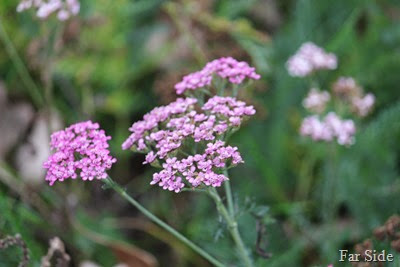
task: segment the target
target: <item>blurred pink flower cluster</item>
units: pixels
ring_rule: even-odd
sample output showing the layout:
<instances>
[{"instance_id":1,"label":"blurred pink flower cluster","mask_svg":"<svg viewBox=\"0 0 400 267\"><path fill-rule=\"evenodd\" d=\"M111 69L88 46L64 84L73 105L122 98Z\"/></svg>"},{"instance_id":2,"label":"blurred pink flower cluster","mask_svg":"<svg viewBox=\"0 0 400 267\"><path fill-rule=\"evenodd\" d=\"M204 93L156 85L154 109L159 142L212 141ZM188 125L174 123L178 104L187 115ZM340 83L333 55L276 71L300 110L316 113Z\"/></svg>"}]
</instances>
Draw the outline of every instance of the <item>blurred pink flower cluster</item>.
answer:
<instances>
[{"instance_id":1,"label":"blurred pink flower cluster","mask_svg":"<svg viewBox=\"0 0 400 267\"><path fill-rule=\"evenodd\" d=\"M117 160L110 155L108 141L112 138L105 135L105 132L99 128L99 124L89 121L74 124L63 130L56 132L51 135L51 149L55 151L43 165L47 170L46 180L52 185L57 181L63 181L69 178L75 179L79 176L84 180L103 179L107 177L106 170L110 169L112 165Z\"/></svg>"},{"instance_id":2,"label":"blurred pink flower cluster","mask_svg":"<svg viewBox=\"0 0 400 267\"><path fill-rule=\"evenodd\" d=\"M352 145L354 142L354 135L356 131L356 128L353 120L343 120L338 117L334 112L329 112L322 121L318 115L312 115L305 118L302 123L300 130L300 134L304 136L309 136L315 141L325 141L329 142L335 140L341 145Z\"/></svg>"},{"instance_id":3,"label":"blurred pink flower cluster","mask_svg":"<svg viewBox=\"0 0 400 267\"><path fill-rule=\"evenodd\" d=\"M250 66L247 62L239 61L231 57L224 57L219 59L216 59L206 64L206 66L201 70L187 75L183 77L182 81L175 85L176 93L178 94L182 94L188 90L194 90L205 87L211 85L212 80L214 74L224 79L227 79L230 83L235 84L240 84L247 78L256 80L260 79L260 75L255 72L255 68Z\"/></svg>"},{"instance_id":4,"label":"blurred pink flower cluster","mask_svg":"<svg viewBox=\"0 0 400 267\"><path fill-rule=\"evenodd\" d=\"M322 113L325 109L327 104L330 100L330 96L329 92L325 91L321 91L315 88L312 88L309 92L307 96L303 101L303 106L308 110L312 112L318 113Z\"/></svg>"},{"instance_id":5,"label":"blurred pink flower cluster","mask_svg":"<svg viewBox=\"0 0 400 267\"><path fill-rule=\"evenodd\" d=\"M363 90L352 77L340 77L333 85L333 91L335 95L345 102L350 105L352 112L361 117L365 117L370 113L373 108L375 101L375 96L371 93L364 94Z\"/></svg>"},{"instance_id":6,"label":"blurred pink flower cluster","mask_svg":"<svg viewBox=\"0 0 400 267\"><path fill-rule=\"evenodd\" d=\"M64 21L68 19L72 16L78 15L80 8L80 2L77 0L22 0L17 7L17 12L21 12L31 8L36 10L36 15L41 19L47 19L51 14L56 13L57 17L60 21Z\"/></svg>"},{"instance_id":7,"label":"blurred pink flower cluster","mask_svg":"<svg viewBox=\"0 0 400 267\"><path fill-rule=\"evenodd\" d=\"M332 70L337 68L337 60L336 56L332 53L328 53L318 46L311 42L307 42L302 45L295 55L291 56L287 62L286 66L290 75L296 77L304 77L309 75L317 70L328 69Z\"/></svg>"},{"instance_id":8,"label":"blurred pink flower cluster","mask_svg":"<svg viewBox=\"0 0 400 267\"><path fill-rule=\"evenodd\" d=\"M372 110L374 106L375 102L375 96L371 93L364 94L362 89L356 82L353 78L349 77L341 77L333 84L332 89L333 93L336 98L333 100L341 102L353 113L357 116L364 117L368 115ZM311 88L307 96L303 101L303 105L308 111L316 113L321 113L325 110L327 105L331 99L329 92L325 91L321 91L315 88Z\"/></svg>"},{"instance_id":9,"label":"blurred pink flower cluster","mask_svg":"<svg viewBox=\"0 0 400 267\"><path fill-rule=\"evenodd\" d=\"M328 142L336 140L338 144L347 146L352 145L355 141L354 135L356 131L356 127L353 119L341 119L340 116L352 114L361 117L368 115L374 106L375 98L372 93L364 94L362 89L352 77L340 77L332 86L332 96L328 91L320 90L316 79L311 83L312 87L302 102L305 109L314 114L304 118L301 124L300 131L301 135L310 137L315 141L324 141ZM318 70L327 69L337 69L337 57L332 53L328 53L311 42L305 42L299 49L296 54L289 58L286 65L288 71L291 76L305 77ZM332 110L329 110L328 106L332 100Z\"/></svg>"}]
</instances>

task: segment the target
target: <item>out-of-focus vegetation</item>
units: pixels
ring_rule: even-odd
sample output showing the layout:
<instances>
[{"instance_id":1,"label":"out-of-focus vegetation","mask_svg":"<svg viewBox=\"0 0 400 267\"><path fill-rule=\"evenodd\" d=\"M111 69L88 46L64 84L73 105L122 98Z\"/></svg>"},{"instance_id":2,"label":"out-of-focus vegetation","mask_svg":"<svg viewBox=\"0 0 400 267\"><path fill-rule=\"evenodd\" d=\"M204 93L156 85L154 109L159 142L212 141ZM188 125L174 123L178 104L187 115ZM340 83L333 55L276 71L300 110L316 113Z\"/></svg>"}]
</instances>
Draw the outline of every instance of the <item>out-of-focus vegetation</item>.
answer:
<instances>
[{"instance_id":1,"label":"out-of-focus vegetation","mask_svg":"<svg viewBox=\"0 0 400 267\"><path fill-rule=\"evenodd\" d=\"M152 170L142 166L143 157L121 150L120 145L128 135L128 127L152 108L175 98L173 86L185 74L201 68L208 61L225 55L251 62L263 78L241 97L256 105L259 115L234 135L232 142L239 147L246 163L231 172L235 201L243 212L239 219L245 241L253 250L258 266L325 266L330 263L341 266L338 260L338 249L353 249L354 245L371 236L374 229L400 210L400 2L393 0L371 1L340 0L334 1L308 0L295 1L249 0L228 1L94 0L82 1L80 15L63 24L55 20L40 21L30 12L16 13L16 0L1 0L0 7L0 238L19 233L29 248L32 266L40 266L41 259L48 251L50 238L57 236L62 240L74 266L88 260L103 266L111 266L124 261L134 266L182 266L207 266L207 262L177 240L151 223L112 192L103 190L99 182L85 183L71 180L49 187L45 182L41 164L48 156L49 131L89 118L100 123L111 139L111 151L119 160L109 174L145 206L224 262L238 264L229 237L214 211L213 203L207 197L186 192L178 194L165 192L149 185ZM309 89L303 80L290 77L285 68L286 59L305 41L312 41L338 56L339 66L337 71L324 72L321 78L327 82L343 75L352 76L368 91L376 96L376 108L357 130L355 145L349 148L313 142L299 136L298 129L304 113L301 102ZM265 260L256 253L256 220L252 214L260 214L266 228L261 248L273 255ZM18 246L0 250L0 266L16 266L21 256ZM376 241L376 248L385 248L391 251L390 244Z\"/></svg>"}]
</instances>

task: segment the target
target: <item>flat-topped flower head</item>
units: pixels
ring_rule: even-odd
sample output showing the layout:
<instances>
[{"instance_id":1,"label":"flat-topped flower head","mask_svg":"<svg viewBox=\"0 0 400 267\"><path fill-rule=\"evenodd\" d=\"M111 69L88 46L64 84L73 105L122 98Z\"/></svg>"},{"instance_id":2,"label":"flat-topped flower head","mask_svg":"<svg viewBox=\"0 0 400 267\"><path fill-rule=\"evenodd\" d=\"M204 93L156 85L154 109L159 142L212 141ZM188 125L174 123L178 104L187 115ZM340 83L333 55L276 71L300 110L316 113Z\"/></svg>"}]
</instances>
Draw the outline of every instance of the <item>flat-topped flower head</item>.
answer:
<instances>
[{"instance_id":1,"label":"flat-topped flower head","mask_svg":"<svg viewBox=\"0 0 400 267\"><path fill-rule=\"evenodd\" d=\"M185 187L193 187L206 186L219 187L228 178L220 173L225 169L235 166L243 161L237 148L225 145L224 140L239 128L244 120L256 113L254 107L238 100L234 97L216 96L210 96L214 91L209 89L215 77L226 80L215 84L226 86L226 82L237 85L249 79L257 79L261 77L245 62L240 62L230 57L212 60L201 70L185 76L181 82L175 85L177 95L203 88L209 92L202 91L203 95L193 94L194 97L180 98L166 106L157 107L145 115L141 121L135 122L129 129L132 133L122 145L123 150L129 149L146 154L143 164L150 164L155 167L162 167L162 170L154 174L151 184L157 184L165 190L179 192ZM237 93L236 86L231 88L233 94ZM227 88L215 88L222 91Z\"/></svg>"},{"instance_id":2,"label":"flat-topped flower head","mask_svg":"<svg viewBox=\"0 0 400 267\"><path fill-rule=\"evenodd\" d=\"M233 84L241 84L245 79L249 79L256 80L260 79L260 75L255 72L255 68L250 66L247 62L242 61L238 61L231 57L222 57L222 58L214 60L206 64L202 70L189 74L183 77L182 81L175 85L176 93L178 94L182 94L189 90L194 90L205 87L210 86L214 75L218 76L223 79L225 79L229 82Z\"/></svg>"},{"instance_id":3,"label":"flat-topped flower head","mask_svg":"<svg viewBox=\"0 0 400 267\"><path fill-rule=\"evenodd\" d=\"M197 143L203 141L212 141L231 129L239 127L244 119L255 114L255 110L253 106L247 106L245 102L237 100L231 97L222 97L216 96L211 98L199 109L194 108L197 100L193 98L180 98L166 106L157 107L144 116L143 120L134 123L130 129L132 133L122 145L123 150L132 149L140 152L147 153L146 158L144 163L151 163L158 159L168 158L168 155L174 153L182 147L185 142L192 140Z\"/></svg>"},{"instance_id":4,"label":"flat-topped flower head","mask_svg":"<svg viewBox=\"0 0 400 267\"><path fill-rule=\"evenodd\" d=\"M356 131L356 128L353 120L343 120L338 117L334 112L329 112L322 121L317 115L307 116L309 117L304 118L300 130L300 134L304 136L309 136L315 141L323 141L328 142L333 141L335 138L338 144L348 146L354 144L354 135Z\"/></svg>"},{"instance_id":5,"label":"flat-topped flower head","mask_svg":"<svg viewBox=\"0 0 400 267\"><path fill-rule=\"evenodd\" d=\"M64 21L68 19L72 16L78 15L80 8L80 2L77 0L22 0L17 7L17 11L20 12L24 11L28 9L35 9L37 17L41 19L46 19L53 14L57 14L57 18L61 21Z\"/></svg>"},{"instance_id":6,"label":"flat-topped flower head","mask_svg":"<svg viewBox=\"0 0 400 267\"><path fill-rule=\"evenodd\" d=\"M172 120L173 122L168 126L174 128L174 123L179 123L177 120L173 120L184 116L194 110L194 104L198 101L193 98L178 98L177 100L165 106L157 107L145 115L142 120L134 123L129 129L132 133L122 145L122 149L126 150L132 148L136 150L145 152L150 150L155 143L153 142L158 142L157 146L162 150L162 154L167 153L179 147L183 136L190 134L191 131L190 121L180 121L180 129L174 132L162 130L161 124L166 124L165 122Z\"/></svg>"},{"instance_id":7,"label":"flat-topped flower head","mask_svg":"<svg viewBox=\"0 0 400 267\"><path fill-rule=\"evenodd\" d=\"M324 111L327 105L327 104L330 100L330 94L326 91L321 91L315 88L312 88L309 92L307 96L303 101L303 106L308 110L312 112L320 113Z\"/></svg>"},{"instance_id":8,"label":"flat-topped flower head","mask_svg":"<svg viewBox=\"0 0 400 267\"><path fill-rule=\"evenodd\" d=\"M184 93L185 91L190 90L196 90L196 89L205 87L211 85L212 79L212 73L211 73L207 70L203 70L192 73L187 75L183 77L182 81L176 84L175 87L176 93L179 95Z\"/></svg>"},{"instance_id":9,"label":"flat-topped flower head","mask_svg":"<svg viewBox=\"0 0 400 267\"><path fill-rule=\"evenodd\" d=\"M365 94L363 88L358 84L354 78L350 77L341 77L333 84L332 89L334 93L339 99L343 101L348 105L350 110L356 115L360 117L364 117L368 115L372 110L374 106L375 102L375 96L371 93Z\"/></svg>"},{"instance_id":10,"label":"flat-topped flower head","mask_svg":"<svg viewBox=\"0 0 400 267\"><path fill-rule=\"evenodd\" d=\"M296 77L304 77L309 75L317 70L328 69L332 70L337 68L337 60L336 56L332 53L328 53L318 46L311 42L307 42L302 45L295 55L291 56L287 62L286 66L290 75Z\"/></svg>"},{"instance_id":11,"label":"flat-topped flower head","mask_svg":"<svg viewBox=\"0 0 400 267\"><path fill-rule=\"evenodd\" d=\"M164 189L178 193L186 186L193 187L206 186L219 187L222 183L228 179L225 175L217 173L219 169L233 166L243 162L242 158L236 147L226 146L223 141L217 141L213 143L208 143L206 148L203 154L190 155L181 159L177 159L177 157L168 158L162 166L163 170L153 175L153 179L150 184L157 184Z\"/></svg>"},{"instance_id":12,"label":"flat-topped flower head","mask_svg":"<svg viewBox=\"0 0 400 267\"><path fill-rule=\"evenodd\" d=\"M368 93L363 97L356 97L352 98L351 102L353 110L358 116L363 117L367 116L372 110L374 106L375 102L375 97L372 93Z\"/></svg>"},{"instance_id":13,"label":"flat-topped flower head","mask_svg":"<svg viewBox=\"0 0 400 267\"><path fill-rule=\"evenodd\" d=\"M143 120L134 123L130 129L132 133L122 145L122 149L130 149L146 153L144 164L151 164L155 166L162 166L163 170L154 174L151 184L157 184L164 189L172 191L180 192L184 186L197 187L201 185L217 187L228 178L220 173L222 168L228 168L243 162L237 147L226 146L223 141L219 140L224 133L238 128L244 119L255 114L254 106L249 106L244 102L232 97L213 96L201 107L196 107L197 100L193 98L180 98L166 106L157 107L144 116ZM196 149L192 150L193 146L205 152L199 154Z\"/></svg>"},{"instance_id":14,"label":"flat-topped flower head","mask_svg":"<svg viewBox=\"0 0 400 267\"><path fill-rule=\"evenodd\" d=\"M332 87L333 93L337 96L343 99L347 100L353 97L356 97L362 95L362 89L357 83L355 79L351 77L339 77L335 82Z\"/></svg>"},{"instance_id":15,"label":"flat-topped flower head","mask_svg":"<svg viewBox=\"0 0 400 267\"><path fill-rule=\"evenodd\" d=\"M247 106L245 102L237 100L232 97L228 97L214 96L207 101L202 108L205 111L207 111L217 116L222 120L226 120L226 124L235 127L239 126L243 119L246 117L254 115L256 112L253 106Z\"/></svg>"},{"instance_id":16,"label":"flat-topped flower head","mask_svg":"<svg viewBox=\"0 0 400 267\"><path fill-rule=\"evenodd\" d=\"M108 142L111 138L105 134L104 130L100 129L98 123L94 123L89 121L74 124L63 130L56 132L51 135L51 148L54 152L42 166L47 169L46 181L52 186L56 181L63 181L69 178L75 179L80 176L84 180L103 179L107 177L106 171L117 161L110 155Z\"/></svg>"}]
</instances>

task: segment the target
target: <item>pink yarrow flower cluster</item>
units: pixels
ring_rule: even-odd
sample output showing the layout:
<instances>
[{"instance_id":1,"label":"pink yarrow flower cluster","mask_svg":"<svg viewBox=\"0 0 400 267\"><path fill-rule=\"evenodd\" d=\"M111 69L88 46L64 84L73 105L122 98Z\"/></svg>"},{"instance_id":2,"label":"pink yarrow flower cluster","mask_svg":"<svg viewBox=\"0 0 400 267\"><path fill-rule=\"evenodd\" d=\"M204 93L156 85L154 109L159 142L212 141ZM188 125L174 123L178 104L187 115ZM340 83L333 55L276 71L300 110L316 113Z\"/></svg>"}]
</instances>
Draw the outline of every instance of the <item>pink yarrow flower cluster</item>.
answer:
<instances>
[{"instance_id":1,"label":"pink yarrow flower cluster","mask_svg":"<svg viewBox=\"0 0 400 267\"><path fill-rule=\"evenodd\" d=\"M352 106L354 112L361 117L365 117L366 116L370 113L374 106L375 101L375 97L372 93L368 93L363 97L354 97L351 102Z\"/></svg>"},{"instance_id":2,"label":"pink yarrow flower cluster","mask_svg":"<svg viewBox=\"0 0 400 267\"><path fill-rule=\"evenodd\" d=\"M304 43L296 53L296 54L289 58L286 64L289 74L294 77L304 77L309 75L317 70L328 69L332 70L337 68L337 60L336 56L332 53L328 53L318 46L311 42L306 42L308 43Z\"/></svg>"},{"instance_id":3,"label":"pink yarrow flower cluster","mask_svg":"<svg viewBox=\"0 0 400 267\"><path fill-rule=\"evenodd\" d=\"M312 115L305 118L302 123L300 130L300 134L304 136L309 136L315 141L324 141L328 142L332 141L336 139L337 143L341 145L352 145L354 142L354 135L356 131L356 128L353 120L343 120L338 117L334 112L329 112L322 121L318 115Z\"/></svg>"},{"instance_id":4,"label":"pink yarrow flower cluster","mask_svg":"<svg viewBox=\"0 0 400 267\"><path fill-rule=\"evenodd\" d=\"M206 66L201 70L187 75L183 77L182 81L175 85L176 93L178 94L182 94L189 90L194 90L205 87L211 85L213 75L217 75L221 78L226 79L233 84L241 84L246 78L256 80L260 79L260 75L255 72L255 68L250 66L247 62L242 61L238 61L231 57L224 57L219 59L216 59L206 64Z\"/></svg>"},{"instance_id":5,"label":"pink yarrow flower cluster","mask_svg":"<svg viewBox=\"0 0 400 267\"><path fill-rule=\"evenodd\" d=\"M51 14L56 13L57 17L60 21L64 21L68 19L72 16L78 15L80 8L80 2L77 0L22 0L17 7L17 12L21 12L32 8L36 10L36 15L41 19L47 19Z\"/></svg>"},{"instance_id":6,"label":"pink yarrow flower cluster","mask_svg":"<svg viewBox=\"0 0 400 267\"><path fill-rule=\"evenodd\" d=\"M302 135L312 137L313 140L320 141L318 140L331 141L336 137L339 144L344 145L350 145L354 143L355 123L351 120L341 120L335 113L330 112L322 122L317 115L306 117L303 121L300 131ZM332 86L334 101L339 101L341 106L346 108L345 111L350 112L360 117L364 117L370 113L374 106L375 98L373 94L369 93L364 95L363 90L352 77L340 77ZM320 91L314 88L310 90L308 95L303 101L303 106L309 111L320 114L325 110L327 104L330 100L330 94L325 91Z\"/></svg>"},{"instance_id":7,"label":"pink yarrow flower cluster","mask_svg":"<svg viewBox=\"0 0 400 267\"><path fill-rule=\"evenodd\" d=\"M193 98L180 98L166 106L157 107L144 116L143 120L134 123L130 129L132 133L122 145L123 150L134 148L132 149L146 153L146 157L145 164L150 163L157 159L163 159L182 146L183 142L191 137L195 142L215 140L217 136L221 135L229 130L239 126L248 117L255 114L255 110L253 106L246 106L245 102L229 97L222 97L216 96L209 99L202 108L203 112L196 111L194 106L198 101Z\"/></svg>"},{"instance_id":8,"label":"pink yarrow flower cluster","mask_svg":"<svg viewBox=\"0 0 400 267\"><path fill-rule=\"evenodd\" d=\"M104 130L100 129L98 123L94 123L89 121L74 124L63 130L56 132L51 135L51 149L55 151L43 165L47 170L46 180L52 185L57 181L63 181L68 178L75 179L79 176L84 180L103 179L107 177L106 171L117 161L110 155L108 142L111 138L105 134Z\"/></svg>"},{"instance_id":9,"label":"pink yarrow flower cluster","mask_svg":"<svg viewBox=\"0 0 400 267\"><path fill-rule=\"evenodd\" d=\"M185 129L185 127L179 131L166 131L160 130L161 126L167 122L175 118L183 117L188 113L194 109L194 104L198 101L193 98L179 98L168 105L155 108L144 116L142 120L134 123L129 129L132 133L122 145L122 149L126 150L127 149L133 148L139 151L145 152L151 149L155 142L159 143L157 148L161 148L160 154L164 155L164 152L168 152L179 147L182 137L189 134L187 131L191 132L190 129ZM174 119L173 122L178 123Z\"/></svg>"},{"instance_id":10,"label":"pink yarrow flower cluster","mask_svg":"<svg viewBox=\"0 0 400 267\"><path fill-rule=\"evenodd\" d=\"M253 106L246 106L246 103L242 101L239 101L232 97L226 97L214 96L207 101L202 108L204 110L223 118L227 118L227 123L233 126L239 126L241 122L245 116L253 116L256 112Z\"/></svg>"},{"instance_id":11,"label":"pink yarrow flower cluster","mask_svg":"<svg viewBox=\"0 0 400 267\"><path fill-rule=\"evenodd\" d=\"M357 83L355 79L351 77L339 77L332 87L333 93L338 96L343 98L347 98L361 94L362 89Z\"/></svg>"},{"instance_id":12,"label":"pink yarrow flower cluster","mask_svg":"<svg viewBox=\"0 0 400 267\"><path fill-rule=\"evenodd\" d=\"M206 148L203 154L195 154L179 160L176 157L168 158L162 166L163 170L153 175L152 185L157 184L165 190L180 192L185 186L185 182L193 187L197 187L201 185L216 187L220 187L223 182L229 179L222 174L218 174L217 169L227 167L227 161L232 166L243 162L243 161L236 147L226 146L223 141L217 141L214 143L208 143Z\"/></svg>"},{"instance_id":13,"label":"pink yarrow flower cluster","mask_svg":"<svg viewBox=\"0 0 400 267\"><path fill-rule=\"evenodd\" d=\"M229 134L239 128L243 121L256 112L253 106L248 105L244 102L232 97L215 96L207 99L205 104L199 105L197 98L180 98L166 106L157 107L145 115L142 120L134 123L130 128L131 134L123 144L121 148L142 152L146 154L143 164L151 164L157 167L162 167L161 171L154 174L151 183L153 185L157 184L165 190L179 192L186 186L191 187L206 186L219 187L228 178L221 173L224 168L229 168L243 161L236 147L228 146L222 141ZM245 78L256 79L260 78L253 68L244 62L239 62L231 58L221 58L208 63L201 71L185 76L182 82L176 85L178 95L189 89L192 90L209 85L212 81L213 75L228 79L230 83L240 84Z\"/></svg>"},{"instance_id":14,"label":"pink yarrow flower cluster","mask_svg":"<svg viewBox=\"0 0 400 267\"><path fill-rule=\"evenodd\" d=\"M375 102L375 96L371 93L364 94L363 90L352 77L340 77L332 86L333 91L336 95L349 104L352 112L361 117L367 116L372 110L374 106Z\"/></svg>"}]
</instances>

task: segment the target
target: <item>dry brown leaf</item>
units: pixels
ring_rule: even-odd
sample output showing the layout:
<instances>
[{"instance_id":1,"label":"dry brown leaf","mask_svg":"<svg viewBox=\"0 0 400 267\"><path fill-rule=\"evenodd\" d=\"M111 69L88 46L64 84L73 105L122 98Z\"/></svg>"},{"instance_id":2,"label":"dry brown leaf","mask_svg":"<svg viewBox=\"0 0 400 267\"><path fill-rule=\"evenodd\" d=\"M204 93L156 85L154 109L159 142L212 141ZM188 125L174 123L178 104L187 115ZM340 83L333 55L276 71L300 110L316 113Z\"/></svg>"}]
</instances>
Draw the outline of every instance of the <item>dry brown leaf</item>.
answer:
<instances>
[{"instance_id":1,"label":"dry brown leaf","mask_svg":"<svg viewBox=\"0 0 400 267\"><path fill-rule=\"evenodd\" d=\"M73 219L73 224L76 229L89 239L97 243L110 248L116 256L116 257L121 264L125 264L130 267L155 267L159 266L157 259L150 253L135 246L131 244L121 241L113 239L107 236L97 232L95 232L85 227L77 221Z\"/></svg>"},{"instance_id":2,"label":"dry brown leaf","mask_svg":"<svg viewBox=\"0 0 400 267\"><path fill-rule=\"evenodd\" d=\"M108 245L112 250L116 256L119 262L123 262L130 267L154 267L158 266L158 263L154 256L147 252L141 249L132 246L125 243L116 241L112 241Z\"/></svg>"}]
</instances>

